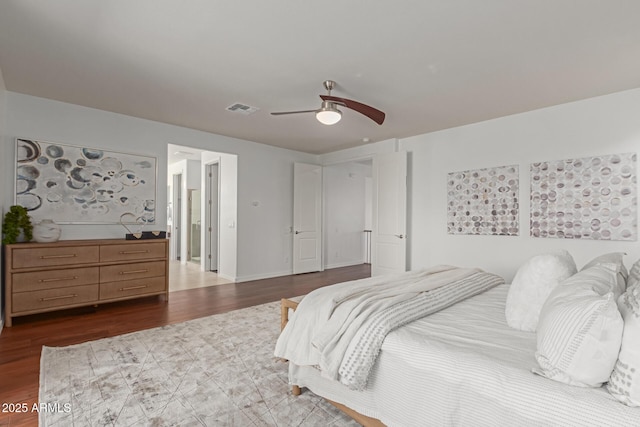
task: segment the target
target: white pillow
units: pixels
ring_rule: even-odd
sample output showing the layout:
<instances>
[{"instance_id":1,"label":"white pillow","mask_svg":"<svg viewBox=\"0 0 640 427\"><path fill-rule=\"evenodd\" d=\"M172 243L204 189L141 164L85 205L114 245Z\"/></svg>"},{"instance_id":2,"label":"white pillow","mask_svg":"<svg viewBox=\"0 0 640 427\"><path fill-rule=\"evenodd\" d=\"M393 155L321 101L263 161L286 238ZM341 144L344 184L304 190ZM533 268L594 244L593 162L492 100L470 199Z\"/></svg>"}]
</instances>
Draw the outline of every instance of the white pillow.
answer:
<instances>
[{"instance_id":1,"label":"white pillow","mask_svg":"<svg viewBox=\"0 0 640 427\"><path fill-rule=\"evenodd\" d=\"M624 295L618 301L618 305L624 321L624 326L621 349L619 354L618 359L610 378L607 387L610 393L619 400L629 406L640 406L640 283L628 288Z\"/></svg>"},{"instance_id":2,"label":"white pillow","mask_svg":"<svg viewBox=\"0 0 640 427\"><path fill-rule=\"evenodd\" d=\"M627 282L629 274L623 262L623 256L627 254L620 252L615 252L602 255L595 258L583 266L582 270L589 268L596 265L612 263L618 265L619 273L617 283L618 283L616 297L617 299L625 291L627 286Z\"/></svg>"},{"instance_id":3,"label":"white pillow","mask_svg":"<svg viewBox=\"0 0 640 427\"><path fill-rule=\"evenodd\" d=\"M569 252L563 250L555 253L544 254L532 257L519 268L511 284L506 301L505 312L507 324L513 328L525 331L536 331L540 310L551 291L561 282L577 272L575 263Z\"/></svg>"},{"instance_id":4,"label":"white pillow","mask_svg":"<svg viewBox=\"0 0 640 427\"><path fill-rule=\"evenodd\" d=\"M627 281L627 286L630 287L634 286L640 283L640 258L639 260L635 262L629 271L629 273Z\"/></svg>"},{"instance_id":5,"label":"white pillow","mask_svg":"<svg viewBox=\"0 0 640 427\"><path fill-rule=\"evenodd\" d=\"M541 310L537 333L537 351L535 356L541 369L534 369L535 373L560 382L583 387L599 387L608 380L617 360L622 339L623 321L617 307L614 290L617 286L616 281L619 268L614 264L600 264L581 271L565 281L553 290Z\"/></svg>"}]
</instances>

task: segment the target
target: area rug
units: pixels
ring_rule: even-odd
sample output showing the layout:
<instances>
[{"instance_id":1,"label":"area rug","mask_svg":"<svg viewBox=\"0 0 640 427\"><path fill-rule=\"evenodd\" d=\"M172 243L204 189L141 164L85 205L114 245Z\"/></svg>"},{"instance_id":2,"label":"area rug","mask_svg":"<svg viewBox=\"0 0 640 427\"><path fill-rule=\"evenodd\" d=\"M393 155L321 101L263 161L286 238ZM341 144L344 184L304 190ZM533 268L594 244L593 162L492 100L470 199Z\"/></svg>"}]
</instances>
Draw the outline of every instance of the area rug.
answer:
<instances>
[{"instance_id":1,"label":"area rug","mask_svg":"<svg viewBox=\"0 0 640 427\"><path fill-rule=\"evenodd\" d=\"M319 397L308 391L297 397L291 395L287 379L287 364L272 355L280 327L279 302L275 302L181 323L66 347L43 347L41 362L39 402L48 406L49 410L39 412L41 426L311 426L356 426L355 422Z\"/></svg>"}]
</instances>

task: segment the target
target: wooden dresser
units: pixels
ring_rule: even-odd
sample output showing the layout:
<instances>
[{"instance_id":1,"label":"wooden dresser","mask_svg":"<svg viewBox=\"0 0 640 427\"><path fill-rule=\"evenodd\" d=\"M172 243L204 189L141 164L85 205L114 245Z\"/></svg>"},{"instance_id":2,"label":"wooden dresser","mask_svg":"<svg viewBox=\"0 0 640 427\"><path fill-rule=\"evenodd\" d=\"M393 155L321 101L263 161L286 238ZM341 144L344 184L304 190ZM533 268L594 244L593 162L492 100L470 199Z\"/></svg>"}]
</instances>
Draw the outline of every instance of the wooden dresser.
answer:
<instances>
[{"instance_id":1,"label":"wooden dresser","mask_svg":"<svg viewBox=\"0 0 640 427\"><path fill-rule=\"evenodd\" d=\"M146 296L163 294L168 301L168 239L133 240L106 239L102 240L71 240L52 243L22 243L6 245L4 265L5 277L5 325L10 327L14 317L62 309L103 303Z\"/></svg>"}]
</instances>

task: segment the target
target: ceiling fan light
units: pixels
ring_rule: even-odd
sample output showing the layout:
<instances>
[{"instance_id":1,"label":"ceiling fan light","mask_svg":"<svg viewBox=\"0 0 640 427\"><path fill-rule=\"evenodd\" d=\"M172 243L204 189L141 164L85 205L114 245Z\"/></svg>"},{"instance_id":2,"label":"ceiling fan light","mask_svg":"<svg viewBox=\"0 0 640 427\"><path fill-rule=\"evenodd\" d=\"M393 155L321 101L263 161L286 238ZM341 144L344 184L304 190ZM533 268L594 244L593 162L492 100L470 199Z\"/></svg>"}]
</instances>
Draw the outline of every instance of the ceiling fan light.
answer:
<instances>
[{"instance_id":1,"label":"ceiling fan light","mask_svg":"<svg viewBox=\"0 0 640 427\"><path fill-rule=\"evenodd\" d=\"M316 117L319 122L326 125L332 125L340 121L342 115L340 111L336 109L324 109L324 108L316 112Z\"/></svg>"}]
</instances>

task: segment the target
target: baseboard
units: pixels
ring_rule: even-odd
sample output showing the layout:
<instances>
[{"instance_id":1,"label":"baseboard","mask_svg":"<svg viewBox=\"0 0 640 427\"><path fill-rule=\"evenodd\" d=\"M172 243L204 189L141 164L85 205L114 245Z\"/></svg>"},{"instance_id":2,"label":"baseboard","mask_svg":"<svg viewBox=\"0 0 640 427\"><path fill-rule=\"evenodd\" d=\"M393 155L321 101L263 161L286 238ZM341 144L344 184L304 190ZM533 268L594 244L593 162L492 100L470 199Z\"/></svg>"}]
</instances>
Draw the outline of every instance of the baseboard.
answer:
<instances>
[{"instance_id":1,"label":"baseboard","mask_svg":"<svg viewBox=\"0 0 640 427\"><path fill-rule=\"evenodd\" d=\"M257 280L268 279L277 277L288 276L294 274L291 270L284 271L271 273L243 276L239 276L235 278L235 282L243 282ZM333 264L325 266L322 271L327 269L344 267L360 265L364 264L364 261L353 261L337 264ZM225 277L221 275L219 276L228 280L232 280Z\"/></svg>"},{"instance_id":2,"label":"baseboard","mask_svg":"<svg viewBox=\"0 0 640 427\"><path fill-rule=\"evenodd\" d=\"M219 271L216 273L218 277L232 282L238 282L237 277L230 276L222 274Z\"/></svg>"},{"instance_id":3,"label":"baseboard","mask_svg":"<svg viewBox=\"0 0 640 427\"><path fill-rule=\"evenodd\" d=\"M292 274L291 269L286 271L276 272L272 273L252 275L244 276L240 276L236 278L236 282L243 282L257 280L267 279L276 277L287 276Z\"/></svg>"},{"instance_id":4,"label":"baseboard","mask_svg":"<svg viewBox=\"0 0 640 427\"><path fill-rule=\"evenodd\" d=\"M351 261L338 263L335 263L329 264L325 266L325 269L329 269L345 267L360 265L366 263L362 260L355 260Z\"/></svg>"}]
</instances>

